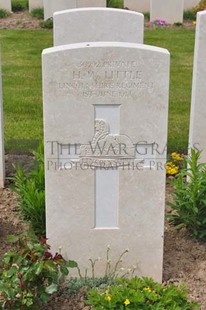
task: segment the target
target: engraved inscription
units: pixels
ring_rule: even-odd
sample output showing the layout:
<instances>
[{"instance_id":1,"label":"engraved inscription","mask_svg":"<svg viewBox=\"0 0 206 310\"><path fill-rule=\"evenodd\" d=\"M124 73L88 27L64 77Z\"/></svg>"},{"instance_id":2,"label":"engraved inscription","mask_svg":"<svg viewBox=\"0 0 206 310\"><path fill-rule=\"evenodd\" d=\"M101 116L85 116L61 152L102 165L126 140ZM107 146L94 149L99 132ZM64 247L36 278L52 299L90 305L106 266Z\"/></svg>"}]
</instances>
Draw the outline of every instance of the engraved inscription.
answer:
<instances>
[{"instance_id":1,"label":"engraved inscription","mask_svg":"<svg viewBox=\"0 0 206 310\"><path fill-rule=\"evenodd\" d=\"M109 166L113 166L117 167L123 164L125 165L129 163L131 159L135 159L135 149L134 145L129 137L125 135L114 135L110 134L110 129L108 123L101 119L95 119L95 133L90 144L86 145L81 145L80 150L80 157L82 163L88 163L92 164L92 166L96 167Z\"/></svg>"},{"instance_id":2,"label":"engraved inscription","mask_svg":"<svg viewBox=\"0 0 206 310\"><path fill-rule=\"evenodd\" d=\"M138 92L144 91L152 93L154 89L154 82L147 78L136 61L108 61L90 62L85 61L73 65L73 69L69 72L70 81L62 81L58 83L58 88L61 90L69 90L74 91L83 96L88 98L89 97L129 97L134 95Z\"/></svg>"}]
</instances>

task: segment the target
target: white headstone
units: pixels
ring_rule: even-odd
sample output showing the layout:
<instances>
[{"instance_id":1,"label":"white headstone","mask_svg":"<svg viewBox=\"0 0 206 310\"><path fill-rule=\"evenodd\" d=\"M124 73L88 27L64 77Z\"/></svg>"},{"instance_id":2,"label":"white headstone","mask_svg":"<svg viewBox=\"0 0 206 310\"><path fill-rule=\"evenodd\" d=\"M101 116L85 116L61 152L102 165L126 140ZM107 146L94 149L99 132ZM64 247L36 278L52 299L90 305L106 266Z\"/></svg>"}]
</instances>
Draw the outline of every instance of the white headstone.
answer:
<instances>
[{"instance_id":1,"label":"white headstone","mask_svg":"<svg viewBox=\"0 0 206 310\"><path fill-rule=\"evenodd\" d=\"M89 259L102 258L96 265L96 276L103 276L105 268L105 260L108 243L111 248L111 259L114 264L120 255L126 248L130 250L122 267L137 265L136 274L150 276L161 282L162 276L165 188L165 147L167 140L167 127L169 76L169 52L163 49L138 44L107 42L94 42L66 45L43 50L43 89L45 148L47 236L54 252L62 246L62 253L67 257L77 261L81 270L89 268Z\"/></svg>"},{"instance_id":2,"label":"white headstone","mask_svg":"<svg viewBox=\"0 0 206 310\"><path fill-rule=\"evenodd\" d=\"M43 0L44 6L44 19L46 20L49 18L53 17L53 14L56 12L69 9L73 9L77 7L77 3L75 2L78 0Z\"/></svg>"},{"instance_id":3,"label":"white headstone","mask_svg":"<svg viewBox=\"0 0 206 310\"><path fill-rule=\"evenodd\" d=\"M192 96L191 108L190 123L189 144L189 148L194 147L200 150L202 150L201 159L202 162L206 162L206 111L205 100L206 78L206 26L206 11L202 11L197 13L196 35L195 40L194 63L193 73Z\"/></svg>"},{"instance_id":4,"label":"white headstone","mask_svg":"<svg viewBox=\"0 0 206 310\"><path fill-rule=\"evenodd\" d=\"M183 22L183 16L184 0L151 0L150 5L150 21L152 22L159 19L165 20L167 23L172 24L178 22Z\"/></svg>"},{"instance_id":5,"label":"white headstone","mask_svg":"<svg viewBox=\"0 0 206 310\"><path fill-rule=\"evenodd\" d=\"M120 9L98 8L86 8L84 9L77 9L58 12L54 14L54 46L74 43L104 41L130 42L133 43L143 43L144 23L144 18L143 14Z\"/></svg>"},{"instance_id":6,"label":"white headstone","mask_svg":"<svg viewBox=\"0 0 206 310\"><path fill-rule=\"evenodd\" d=\"M0 3L0 9L4 9L10 12L11 12L12 9L11 0L1 0Z\"/></svg>"},{"instance_id":7,"label":"white headstone","mask_svg":"<svg viewBox=\"0 0 206 310\"><path fill-rule=\"evenodd\" d=\"M86 7L106 7L106 0L77 0L77 8Z\"/></svg>"},{"instance_id":8,"label":"white headstone","mask_svg":"<svg viewBox=\"0 0 206 310\"><path fill-rule=\"evenodd\" d=\"M30 13L33 9L39 8L43 8L44 7L43 0L29 0L29 9Z\"/></svg>"},{"instance_id":9,"label":"white headstone","mask_svg":"<svg viewBox=\"0 0 206 310\"><path fill-rule=\"evenodd\" d=\"M201 1L197 0L184 0L184 10L191 10L194 6L199 5L197 4Z\"/></svg>"},{"instance_id":10,"label":"white headstone","mask_svg":"<svg viewBox=\"0 0 206 310\"><path fill-rule=\"evenodd\" d=\"M124 7L126 7L130 9L138 12L150 12L150 0L124 0ZM190 10L199 3L199 0L184 0L184 10Z\"/></svg>"},{"instance_id":11,"label":"white headstone","mask_svg":"<svg viewBox=\"0 0 206 310\"><path fill-rule=\"evenodd\" d=\"M1 58L0 60L0 187L4 187L5 175L5 166L4 149L4 133L3 116L3 109L2 84L1 64Z\"/></svg>"},{"instance_id":12,"label":"white headstone","mask_svg":"<svg viewBox=\"0 0 206 310\"><path fill-rule=\"evenodd\" d=\"M140 12L144 13L142 12L149 12L150 10L150 0L124 0L124 7L134 11Z\"/></svg>"}]
</instances>

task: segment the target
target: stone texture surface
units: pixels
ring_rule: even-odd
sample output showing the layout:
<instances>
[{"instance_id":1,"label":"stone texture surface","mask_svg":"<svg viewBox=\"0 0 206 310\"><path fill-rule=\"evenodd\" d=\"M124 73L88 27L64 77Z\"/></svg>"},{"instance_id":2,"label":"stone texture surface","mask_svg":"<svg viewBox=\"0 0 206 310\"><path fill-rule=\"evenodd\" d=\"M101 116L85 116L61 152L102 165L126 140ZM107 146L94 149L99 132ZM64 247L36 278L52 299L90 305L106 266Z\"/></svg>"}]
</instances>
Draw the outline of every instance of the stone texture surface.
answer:
<instances>
[{"instance_id":1,"label":"stone texture surface","mask_svg":"<svg viewBox=\"0 0 206 310\"><path fill-rule=\"evenodd\" d=\"M98 8L87 8L85 9L77 9L60 12L54 14L54 46L75 43L101 41L131 42L132 43L143 43L144 22L144 18L143 14L120 9Z\"/></svg>"},{"instance_id":2,"label":"stone texture surface","mask_svg":"<svg viewBox=\"0 0 206 310\"><path fill-rule=\"evenodd\" d=\"M184 10L190 10L199 3L199 0L184 0Z\"/></svg>"},{"instance_id":3,"label":"stone texture surface","mask_svg":"<svg viewBox=\"0 0 206 310\"><path fill-rule=\"evenodd\" d=\"M162 277L165 183L165 155L164 150L167 138L168 92L169 86L169 53L162 49L143 45L124 43L108 43L96 42L54 47L43 51L43 85L46 183L47 236L54 252L60 247L65 256L78 262L83 273L86 268L91 276L90 260L100 259L96 264L96 276L104 275L107 246L111 247L111 264L113 268L119 256L126 248L130 249L121 265L125 268L137 265L136 274L151 276L160 282ZM97 149L90 155L88 149L95 146L96 141L108 143L116 143L113 150L117 151L118 140L123 145L129 145L128 151L132 152L131 142L134 147L134 156L114 153L112 158L109 149L108 155ZM96 206L102 207L98 197L101 197L110 204L112 199L115 203L113 208L114 221L110 222L110 217L105 213L105 222L101 222L99 227ZM118 176L114 181L116 185L112 184L116 197L108 196L108 184L111 184L110 180L100 188L97 178L105 177L107 171L112 172ZM152 147L159 150L150 154L146 151ZM96 126L108 122L111 128L105 126ZM81 149L74 154L74 145ZM105 210L100 210L100 213L108 210L105 204ZM99 164L103 164L102 173ZM116 165L112 166L108 166L109 162Z\"/></svg>"},{"instance_id":4,"label":"stone texture surface","mask_svg":"<svg viewBox=\"0 0 206 310\"><path fill-rule=\"evenodd\" d=\"M206 162L206 114L205 99L206 77L206 57L205 59L206 51L206 30L205 26L206 22L206 11L198 12L197 14L196 35L195 40L194 63L193 72L192 95L191 109L190 122L189 146L197 149L202 150L201 159L202 162Z\"/></svg>"},{"instance_id":5,"label":"stone texture surface","mask_svg":"<svg viewBox=\"0 0 206 310\"><path fill-rule=\"evenodd\" d=\"M130 10L134 10L135 11L144 13L145 12L149 12L150 10L150 0L124 0L124 7L126 7L130 9Z\"/></svg>"},{"instance_id":6,"label":"stone texture surface","mask_svg":"<svg viewBox=\"0 0 206 310\"><path fill-rule=\"evenodd\" d=\"M88 7L106 7L106 0L77 0L77 8Z\"/></svg>"},{"instance_id":7,"label":"stone texture surface","mask_svg":"<svg viewBox=\"0 0 206 310\"><path fill-rule=\"evenodd\" d=\"M46 20L49 18L53 17L53 14L56 12L69 9L73 9L77 7L76 0L43 0L44 6L44 19Z\"/></svg>"},{"instance_id":8,"label":"stone texture surface","mask_svg":"<svg viewBox=\"0 0 206 310\"><path fill-rule=\"evenodd\" d=\"M4 187L5 171L5 167L4 150L4 133L3 116L3 107L2 90L2 81L1 64L1 58L0 61L0 187Z\"/></svg>"},{"instance_id":9,"label":"stone texture surface","mask_svg":"<svg viewBox=\"0 0 206 310\"><path fill-rule=\"evenodd\" d=\"M0 3L0 9L4 9L10 12L11 12L11 0L1 0Z\"/></svg>"},{"instance_id":10,"label":"stone texture surface","mask_svg":"<svg viewBox=\"0 0 206 310\"><path fill-rule=\"evenodd\" d=\"M150 21L153 22L154 20L161 19L165 20L167 23L172 24L176 22L183 22L183 16L184 0L166 0L168 1L162 0L151 0L150 5Z\"/></svg>"},{"instance_id":11,"label":"stone texture surface","mask_svg":"<svg viewBox=\"0 0 206 310\"><path fill-rule=\"evenodd\" d=\"M43 8L44 7L43 0L29 0L29 11L31 12L32 9L39 8Z\"/></svg>"},{"instance_id":12,"label":"stone texture surface","mask_svg":"<svg viewBox=\"0 0 206 310\"><path fill-rule=\"evenodd\" d=\"M53 17L53 14L56 12L64 10L72 9L84 7L106 7L106 0L57 0L59 1L53 0L43 0L44 2L44 18L45 20L51 17Z\"/></svg>"},{"instance_id":13,"label":"stone texture surface","mask_svg":"<svg viewBox=\"0 0 206 310\"><path fill-rule=\"evenodd\" d=\"M126 7L130 9L138 12L150 12L150 0L124 0L124 7ZM193 7L199 3L199 0L184 0L184 10L189 10L193 8Z\"/></svg>"}]
</instances>

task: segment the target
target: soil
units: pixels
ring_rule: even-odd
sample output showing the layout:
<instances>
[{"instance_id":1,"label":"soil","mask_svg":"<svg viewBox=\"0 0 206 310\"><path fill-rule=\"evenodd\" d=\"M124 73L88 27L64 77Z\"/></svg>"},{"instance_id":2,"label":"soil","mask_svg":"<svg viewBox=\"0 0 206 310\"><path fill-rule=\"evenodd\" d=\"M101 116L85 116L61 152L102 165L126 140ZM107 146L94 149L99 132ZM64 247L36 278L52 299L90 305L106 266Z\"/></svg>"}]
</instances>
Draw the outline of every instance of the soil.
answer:
<instances>
[{"instance_id":1,"label":"soil","mask_svg":"<svg viewBox=\"0 0 206 310\"><path fill-rule=\"evenodd\" d=\"M168 283L179 283L183 282L187 285L190 298L200 302L202 310L206 310L206 244L192 239L184 229L178 231L165 219L164 259L164 269L163 280ZM27 228L20 216L18 209L17 196L9 187L11 181L7 180L6 188L0 190L0 261L5 252L9 250L10 244L6 241L6 237L10 234L18 235ZM48 310L78 310L82 309L87 310L91 309L84 304L84 291L82 291L76 296L71 296L63 294L54 295L49 303L41 309ZM0 29L39 29L39 20L30 17L29 12L22 12L20 13L14 13L5 19L0 19ZM6 173L7 177L12 176L14 172L13 163L21 163L25 169L29 169L34 157L27 155L13 155L11 154L6 156ZM170 187L167 185L167 191L166 200L171 200ZM182 26L184 27L191 28L195 26L190 22ZM147 23L145 27L153 28L153 25ZM166 206L166 213L171 211Z\"/></svg>"},{"instance_id":2,"label":"soil","mask_svg":"<svg viewBox=\"0 0 206 310\"><path fill-rule=\"evenodd\" d=\"M29 13L28 11L22 11L24 12L11 13L8 17L0 19L0 29L42 29L39 24L40 24L40 20L36 18L32 18Z\"/></svg>"}]
</instances>

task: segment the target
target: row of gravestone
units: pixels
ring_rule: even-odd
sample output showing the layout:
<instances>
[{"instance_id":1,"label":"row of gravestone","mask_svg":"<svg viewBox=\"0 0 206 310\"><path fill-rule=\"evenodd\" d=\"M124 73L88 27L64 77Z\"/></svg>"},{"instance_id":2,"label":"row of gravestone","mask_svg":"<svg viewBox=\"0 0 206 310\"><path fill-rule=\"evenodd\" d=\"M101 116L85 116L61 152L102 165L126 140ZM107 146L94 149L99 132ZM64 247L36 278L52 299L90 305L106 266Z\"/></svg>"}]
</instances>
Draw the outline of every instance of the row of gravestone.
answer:
<instances>
[{"instance_id":1,"label":"row of gravestone","mask_svg":"<svg viewBox=\"0 0 206 310\"><path fill-rule=\"evenodd\" d=\"M102 276L104 272L106 251L109 243L111 248L111 261L116 262L120 254L128 247L132 252L127 253L126 265L137 267L135 273L152 277L161 282L162 275L164 220L165 172L167 133L169 82L169 54L167 50L151 46L143 45L143 15L125 10L107 9L97 9L93 8L59 12L54 15L54 47L43 51L42 60L44 120L47 236L54 252L62 246L62 252L66 258L75 259L82 270L88 269L88 261L102 258L97 263L96 276ZM206 39L205 23L206 19L206 12L198 13L193 84L190 142L206 150L204 135L206 109L203 100L204 83L206 85L206 63L205 59Z\"/></svg>"},{"instance_id":2,"label":"row of gravestone","mask_svg":"<svg viewBox=\"0 0 206 310\"><path fill-rule=\"evenodd\" d=\"M200 1L198 0L143 0L124 0L124 6L132 10L140 12L146 12L150 11L150 20L153 21L159 19L164 19L167 23L183 22L183 10L191 9L194 6ZM29 0L29 10L39 7L44 7L44 18L45 20L53 16L53 13L57 11L85 7L106 7L106 0L51 0ZM0 7L11 11L11 0L1 0Z\"/></svg>"},{"instance_id":3,"label":"row of gravestone","mask_svg":"<svg viewBox=\"0 0 206 310\"><path fill-rule=\"evenodd\" d=\"M172 24L176 22L183 22L184 3L186 3L186 0L151 0L147 1L143 0L139 1L135 0L124 0L124 7L136 11L141 12L150 11L150 21L154 21L160 19L164 19L167 23ZM44 0L44 19L47 19L53 16L53 13L57 11L69 9L73 9L83 7L106 7L106 0L59 0L58 2L55 0ZM194 5L198 3L199 0L193 0L190 8ZM146 10L146 2L148 6Z\"/></svg>"}]
</instances>

